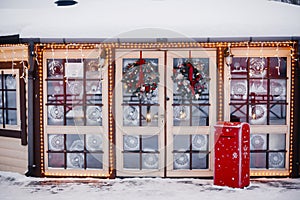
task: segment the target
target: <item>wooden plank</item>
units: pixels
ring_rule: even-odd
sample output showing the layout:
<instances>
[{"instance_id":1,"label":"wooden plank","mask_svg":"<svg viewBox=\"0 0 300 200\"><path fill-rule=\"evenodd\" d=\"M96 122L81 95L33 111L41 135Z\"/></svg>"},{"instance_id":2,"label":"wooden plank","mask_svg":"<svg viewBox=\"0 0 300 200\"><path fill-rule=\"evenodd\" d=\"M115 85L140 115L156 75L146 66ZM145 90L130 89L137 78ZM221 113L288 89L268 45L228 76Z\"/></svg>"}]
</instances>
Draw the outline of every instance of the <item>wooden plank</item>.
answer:
<instances>
[{"instance_id":1,"label":"wooden plank","mask_svg":"<svg viewBox=\"0 0 300 200\"><path fill-rule=\"evenodd\" d=\"M21 167L15 167L6 165L0 164L0 171L16 172L21 174L25 174L27 170L27 168Z\"/></svg>"},{"instance_id":2,"label":"wooden plank","mask_svg":"<svg viewBox=\"0 0 300 200\"><path fill-rule=\"evenodd\" d=\"M15 167L27 169L27 160L24 160L12 158L1 156L0 157L0 164L3 165L9 166L11 167Z\"/></svg>"},{"instance_id":3,"label":"wooden plank","mask_svg":"<svg viewBox=\"0 0 300 200\"><path fill-rule=\"evenodd\" d=\"M20 151L27 151L27 146L23 146L21 145L21 141L22 140L13 138L5 137L0 137L0 148L7 149L12 149Z\"/></svg>"},{"instance_id":4,"label":"wooden plank","mask_svg":"<svg viewBox=\"0 0 300 200\"><path fill-rule=\"evenodd\" d=\"M27 160L28 159L28 155L27 151L21 151L13 149L10 149L0 148L0 156L12 158L24 160Z\"/></svg>"}]
</instances>

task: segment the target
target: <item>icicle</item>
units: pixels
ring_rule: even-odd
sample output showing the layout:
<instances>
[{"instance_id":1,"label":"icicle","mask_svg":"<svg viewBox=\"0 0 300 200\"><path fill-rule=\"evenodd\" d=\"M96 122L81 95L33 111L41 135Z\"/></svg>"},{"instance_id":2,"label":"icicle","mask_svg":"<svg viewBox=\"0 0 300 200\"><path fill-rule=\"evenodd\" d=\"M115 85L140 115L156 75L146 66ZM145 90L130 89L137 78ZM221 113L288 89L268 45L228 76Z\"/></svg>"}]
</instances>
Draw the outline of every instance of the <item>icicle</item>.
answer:
<instances>
[{"instance_id":1,"label":"icicle","mask_svg":"<svg viewBox=\"0 0 300 200\"><path fill-rule=\"evenodd\" d=\"M248 62L249 56L249 51L250 49L249 42L247 42L247 46L246 59L246 64Z\"/></svg>"},{"instance_id":2,"label":"icicle","mask_svg":"<svg viewBox=\"0 0 300 200\"><path fill-rule=\"evenodd\" d=\"M66 65L68 65L68 45L66 45L66 53L65 51L66 59L65 57L66 61ZM65 77L65 83L69 86L70 86L69 81L67 76L65 74L64 79Z\"/></svg>"},{"instance_id":3,"label":"icicle","mask_svg":"<svg viewBox=\"0 0 300 200\"><path fill-rule=\"evenodd\" d=\"M22 59L23 60L19 63L22 63L23 67L23 71L21 77L20 75L20 79L23 79L25 84L27 83L27 74L28 68L25 64L25 56L26 50L23 50Z\"/></svg>"},{"instance_id":4,"label":"icicle","mask_svg":"<svg viewBox=\"0 0 300 200\"><path fill-rule=\"evenodd\" d=\"M281 60L279 56L279 43L277 43L276 54L277 59L278 61L278 65L276 67L278 75L279 77L280 75L280 70Z\"/></svg>"}]
</instances>

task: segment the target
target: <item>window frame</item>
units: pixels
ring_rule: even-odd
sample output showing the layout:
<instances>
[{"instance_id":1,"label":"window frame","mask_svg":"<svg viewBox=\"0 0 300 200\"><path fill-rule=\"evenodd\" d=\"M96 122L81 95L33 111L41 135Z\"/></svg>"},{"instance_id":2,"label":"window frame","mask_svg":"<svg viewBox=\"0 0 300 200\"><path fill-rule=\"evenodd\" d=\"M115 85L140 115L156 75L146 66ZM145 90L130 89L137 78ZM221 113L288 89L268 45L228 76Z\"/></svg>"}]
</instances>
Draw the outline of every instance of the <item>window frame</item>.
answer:
<instances>
[{"instance_id":1,"label":"window frame","mask_svg":"<svg viewBox=\"0 0 300 200\"><path fill-rule=\"evenodd\" d=\"M275 168L277 169L269 168L251 168L251 175L264 173L266 174L271 171L281 173L287 173L289 169L289 157L290 151L289 147L290 141L290 118L291 96L291 54L289 48L280 47L277 51L276 48L253 48L232 48L231 50L234 57L246 57L250 58L253 57L280 57L278 58L286 57L287 61L286 72L286 108L286 124L282 125L268 125L270 124L262 125L250 125L251 134L255 135L258 134L269 134L267 135L276 134L280 134L285 133L286 137L285 144L285 151L284 168ZM224 71L224 121L230 121L230 112L231 114L230 106L231 98L230 100L231 88L231 78L229 68L225 66ZM269 153L268 149L263 152ZM250 79L243 79L247 81L250 81ZM255 151L251 151L251 153L255 153ZM226 64L224 61L224 67ZM265 161L268 162L268 160Z\"/></svg>"},{"instance_id":2,"label":"window frame","mask_svg":"<svg viewBox=\"0 0 300 200\"><path fill-rule=\"evenodd\" d=\"M98 49L82 49L82 51L79 49L72 49L68 50L68 55L66 55L66 51L58 48L54 48L52 49L47 49L43 51L43 107L44 115L42 121L44 125L43 133L44 141L44 165L45 175L51 175L56 174L67 176L72 176L84 173L97 176L103 176L108 173L109 169L109 150L108 127L108 105L107 98L103 99L102 97L102 114L103 112L102 125L100 126L78 125L48 125L48 109L47 111L48 104L48 93L47 78L48 68L47 59L62 60L84 60L94 59L99 57ZM95 133L101 135L103 139L102 167L101 169L79 168L67 168L66 166L59 168L53 168L49 166L49 153L52 153L48 149L48 135L55 134L71 135L74 134L82 135L82 137L86 137L83 135L93 134ZM103 79L102 84L102 96L108 96L108 90L105 89L108 88L108 67L106 61L102 69L103 74L102 75ZM81 152L85 153L86 149ZM72 63L71 61L68 63ZM61 79L65 79L64 77Z\"/></svg>"},{"instance_id":3,"label":"window frame","mask_svg":"<svg viewBox=\"0 0 300 200\"><path fill-rule=\"evenodd\" d=\"M0 68L1 74L3 70L4 72L5 70L6 74L15 73L16 75L16 103L17 121L17 125L10 125L5 127L1 126L0 129L0 136L16 138L20 138L21 140L21 144L23 145L27 145L27 137L26 110L26 97L25 93L26 93L25 85L26 85L24 80L19 78L22 73L23 75L23 65L21 62L17 61L13 61L14 65L14 69L12 69L12 61L8 61L6 62L0 62ZM25 64L27 67L27 62L23 61Z\"/></svg>"}]
</instances>

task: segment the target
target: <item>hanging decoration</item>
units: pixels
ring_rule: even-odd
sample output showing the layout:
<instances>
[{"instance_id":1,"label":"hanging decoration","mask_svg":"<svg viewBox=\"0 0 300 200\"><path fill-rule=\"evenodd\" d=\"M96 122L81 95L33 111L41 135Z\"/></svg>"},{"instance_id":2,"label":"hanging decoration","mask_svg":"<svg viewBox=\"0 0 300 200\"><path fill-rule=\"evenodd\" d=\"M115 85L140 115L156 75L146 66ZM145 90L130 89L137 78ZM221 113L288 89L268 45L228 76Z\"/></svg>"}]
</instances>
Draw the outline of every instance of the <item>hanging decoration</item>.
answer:
<instances>
[{"instance_id":1,"label":"hanging decoration","mask_svg":"<svg viewBox=\"0 0 300 200\"><path fill-rule=\"evenodd\" d=\"M200 66L196 68L193 64L191 59L187 59L187 61L181 64L176 68L180 70L178 70L174 71L174 75L172 78L173 82L174 81L177 86L176 91L180 93L182 97L192 98L199 99L202 93L206 88L207 90L207 79L205 74L203 71L203 65L200 65Z\"/></svg>"},{"instance_id":2,"label":"hanging decoration","mask_svg":"<svg viewBox=\"0 0 300 200\"><path fill-rule=\"evenodd\" d=\"M26 59L26 55L27 51L25 48L23 51L22 57L22 61L19 63L22 64L23 68L22 75L21 74L20 79L23 79L24 83L27 83L27 80L28 68L25 61Z\"/></svg>"},{"instance_id":3,"label":"hanging decoration","mask_svg":"<svg viewBox=\"0 0 300 200\"><path fill-rule=\"evenodd\" d=\"M51 150L60 151L64 149L64 136L61 134L54 135L52 134L50 135L49 136L49 150Z\"/></svg>"},{"instance_id":4,"label":"hanging decoration","mask_svg":"<svg viewBox=\"0 0 300 200\"><path fill-rule=\"evenodd\" d=\"M264 58L251 58L250 61L250 75L251 77L262 78L266 75L266 69L265 65L266 63Z\"/></svg>"},{"instance_id":5,"label":"hanging decoration","mask_svg":"<svg viewBox=\"0 0 300 200\"><path fill-rule=\"evenodd\" d=\"M187 169L189 167L190 159L190 155L186 153L175 153L174 156L174 168L177 169Z\"/></svg>"},{"instance_id":6,"label":"hanging decoration","mask_svg":"<svg viewBox=\"0 0 300 200\"><path fill-rule=\"evenodd\" d=\"M273 152L275 153L270 153L269 156L269 167L272 168L283 168L284 166L284 153L280 152Z\"/></svg>"},{"instance_id":7,"label":"hanging decoration","mask_svg":"<svg viewBox=\"0 0 300 200\"><path fill-rule=\"evenodd\" d=\"M261 135L252 135L250 141L251 139L251 148L253 148L253 150L259 150L264 149L265 145L265 138Z\"/></svg>"},{"instance_id":8,"label":"hanging decoration","mask_svg":"<svg viewBox=\"0 0 300 200\"><path fill-rule=\"evenodd\" d=\"M189 108L186 106L174 106L173 111L173 113L174 119L179 120L189 120L190 116Z\"/></svg>"},{"instance_id":9,"label":"hanging decoration","mask_svg":"<svg viewBox=\"0 0 300 200\"><path fill-rule=\"evenodd\" d=\"M103 142L103 138L101 134L87 134L86 137L86 149L89 150L94 151L98 151L102 150Z\"/></svg>"},{"instance_id":10,"label":"hanging decoration","mask_svg":"<svg viewBox=\"0 0 300 200\"><path fill-rule=\"evenodd\" d=\"M68 52L68 45L66 45L66 49L65 53L66 57L65 59L66 61L66 65L70 64L69 63L69 60L68 55L69 57ZM69 79L68 81L68 76L65 75L64 77L65 79L65 83L69 86L70 86Z\"/></svg>"},{"instance_id":11,"label":"hanging decoration","mask_svg":"<svg viewBox=\"0 0 300 200\"><path fill-rule=\"evenodd\" d=\"M123 115L124 115L123 117L124 121L124 125L131 125L135 126L138 125L139 121L139 111L137 107L135 106L129 106L125 108L124 111Z\"/></svg>"},{"instance_id":12,"label":"hanging decoration","mask_svg":"<svg viewBox=\"0 0 300 200\"><path fill-rule=\"evenodd\" d=\"M98 123L102 121L102 108L99 106L89 106L87 109L87 118L92 121L97 122L98 122Z\"/></svg>"},{"instance_id":13,"label":"hanging decoration","mask_svg":"<svg viewBox=\"0 0 300 200\"><path fill-rule=\"evenodd\" d=\"M158 163L159 159L157 154L151 153L146 153L148 154L144 154L143 157L143 164L146 169L157 169L158 167Z\"/></svg>"},{"instance_id":14,"label":"hanging decoration","mask_svg":"<svg viewBox=\"0 0 300 200\"><path fill-rule=\"evenodd\" d=\"M157 64L154 64L156 63L150 61L148 62L147 63L145 59L140 59L133 63L129 63L125 68L126 74L124 74L122 81L124 84L124 89L125 89L127 93L132 93L137 96L141 99L149 99L149 95L153 94L156 89L157 89L159 81L159 74L157 71Z\"/></svg>"}]
</instances>

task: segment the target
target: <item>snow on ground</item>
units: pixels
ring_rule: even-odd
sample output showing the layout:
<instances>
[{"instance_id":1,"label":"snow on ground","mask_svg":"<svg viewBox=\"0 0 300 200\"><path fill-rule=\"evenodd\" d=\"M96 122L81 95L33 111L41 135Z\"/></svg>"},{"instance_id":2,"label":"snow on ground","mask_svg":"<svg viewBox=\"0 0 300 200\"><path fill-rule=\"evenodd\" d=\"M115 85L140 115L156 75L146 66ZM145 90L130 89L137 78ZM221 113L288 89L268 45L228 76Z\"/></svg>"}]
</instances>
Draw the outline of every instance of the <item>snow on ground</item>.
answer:
<instances>
[{"instance_id":1,"label":"snow on ground","mask_svg":"<svg viewBox=\"0 0 300 200\"><path fill-rule=\"evenodd\" d=\"M235 189L226 187L214 186L212 179L195 179L187 178L181 179L145 178L107 179L75 179L65 178L61 179L47 178L34 178L14 173L6 172L0 172L0 200L6 200L11 199L16 200L21 199L32 200L30 199L57 200L63 199L65 200L84 199L91 200L95 199L100 200L128 200L142 199L145 200L166 200L170 199L175 200L182 200L186 199L193 200L224 200L236 199L249 200L294 200L299 199L300 193L300 179L252 179L249 187L242 189Z\"/></svg>"}]
</instances>

